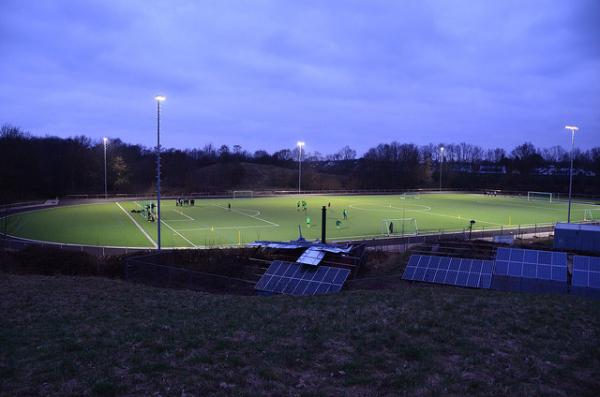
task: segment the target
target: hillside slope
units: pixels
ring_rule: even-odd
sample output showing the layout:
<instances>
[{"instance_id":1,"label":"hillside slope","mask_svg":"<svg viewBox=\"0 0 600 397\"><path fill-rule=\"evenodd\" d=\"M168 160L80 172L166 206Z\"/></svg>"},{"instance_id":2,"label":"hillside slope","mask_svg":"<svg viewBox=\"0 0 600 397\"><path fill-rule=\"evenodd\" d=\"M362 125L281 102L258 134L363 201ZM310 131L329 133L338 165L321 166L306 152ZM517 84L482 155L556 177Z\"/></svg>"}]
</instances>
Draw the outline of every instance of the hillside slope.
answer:
<instances>
[{"instance_id":1,"label":"hillside slope","mask_svg":"<svg viewBox=\"0 0 600 397\"><path fill-rule=\"evenodd\" d=\"M395 292L346 292L335 296L301 298L220 296L187 291L160 289L99 278L0 275L0 395L181 395L305 395L482 395L592 395L600 389L600 302L565 296L525 295L453 288L432 288L406 283Z\"/></svg>"},{"instance_id":2,"label":"hillside slope","mask_svg":"<svg viewBox=\"0 0 600 397\"><path fill-rule=\"evenodd\" d=\"M298 168L287 168L271 165L242 162L232 162L230 163L217 163L194 170L192 180L188 184L207 189L247 189L251 190L264 189L296 189L298 185ZM309 165L305 165L302 170L302 188L307 189L341 189L344 177L313 171Z\"/></svg>"}]
</instances>

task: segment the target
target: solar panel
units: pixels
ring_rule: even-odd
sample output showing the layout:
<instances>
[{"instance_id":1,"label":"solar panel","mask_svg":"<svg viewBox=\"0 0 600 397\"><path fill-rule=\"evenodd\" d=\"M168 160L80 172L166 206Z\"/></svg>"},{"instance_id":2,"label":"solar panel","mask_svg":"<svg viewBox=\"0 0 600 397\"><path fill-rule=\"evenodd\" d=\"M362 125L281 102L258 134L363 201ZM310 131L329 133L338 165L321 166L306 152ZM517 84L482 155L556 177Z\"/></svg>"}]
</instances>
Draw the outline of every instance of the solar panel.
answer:
<instances>
[{"instance_id":1,"label":"solar panel","mask_svg":"<svg viewBox=\"0 0 600 397\"><path fill-rule=\"evenodd\" d=\"M302 295L313 295L339 292L351 272L347 269L324 266L307 267L298 263L294 263L274 260L255 286L256 290L299 296Z\"/></svg>"},{"instance_id":2,"label":"solar panel","mask_svg":"<svg viewBox=\"0 0 600 397\"><path fill-rule=\"evenodd\" d=\"M308 265L317 266L325 256L325 252L310 247L305 251L302 254L296 261L298 263L302 263Z\"/></svg>"},{"instance_id":3,"label":"solar panel","mask_svg":"<svg viewBox=\"0 0 600 397\"><path fill-rule=\"evenodd\" d=\"M582 256L575 255L573 258L573 270L572 285L575 287L582 287L587 288L600 289L600 257Z\"/></svg>"},{"instance_id":4,"label":"solar panel","mask_svg":"<svg viewBox=\"0 0 600 397\"><path fill-rule=\"evenodd\" d=\"M556 252L536 250L511 248L503 248L498 248L494 268L494 275L521 278L525 278L556 281L563 282L567 282L567 254L563 252Z\"/></svg>"},{"instance_id":5,"label":"solar panel","mask_svg":"<svg viewBox=\"0 0 600 397\"><path fill-rule=\"evenodd\" d=\"M410 258L402 278L406 280L410 280L477 288L490 288L492 275L493 261L485 260L450 257L443 257L423 255L412 255Z\"/></svg>"}]
</instances>

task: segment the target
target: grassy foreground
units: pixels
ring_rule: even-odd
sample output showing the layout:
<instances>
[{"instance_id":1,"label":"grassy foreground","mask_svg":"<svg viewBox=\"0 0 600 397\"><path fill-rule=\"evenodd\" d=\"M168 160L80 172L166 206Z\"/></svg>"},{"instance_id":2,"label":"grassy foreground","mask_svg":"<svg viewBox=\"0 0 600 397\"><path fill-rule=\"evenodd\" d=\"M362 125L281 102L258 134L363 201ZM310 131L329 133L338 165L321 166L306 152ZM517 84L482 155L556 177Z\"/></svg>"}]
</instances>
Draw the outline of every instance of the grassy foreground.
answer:
<instances>
[{"instance_id":1,"label":"grassy foreground","mask_svg":"<svg viewBox=\"0 0 600 397\"><path fill-rule=\"evenodd\" d=\"M302 298L221 296L185 291L156 289L107 279L0 275L0 395L183 395L312 396L335 395L557 395L597 395L600 385L600 302L567 296L525 295L453 288L430 288L402 282L397 290L385 292L346 292L335 296Z\"/></svg>"}]
</instances>

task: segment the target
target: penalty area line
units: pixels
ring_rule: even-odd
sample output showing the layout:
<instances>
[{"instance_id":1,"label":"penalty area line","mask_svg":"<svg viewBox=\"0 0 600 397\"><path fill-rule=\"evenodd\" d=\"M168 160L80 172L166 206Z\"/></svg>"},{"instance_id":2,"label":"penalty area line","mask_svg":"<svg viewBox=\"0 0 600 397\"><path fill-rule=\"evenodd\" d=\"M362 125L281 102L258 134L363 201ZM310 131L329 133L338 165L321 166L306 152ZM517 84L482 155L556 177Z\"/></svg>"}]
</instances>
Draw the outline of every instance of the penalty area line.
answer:
<instances>
[{"instance_id":1,"label":"penalty area line","mask_svg":"<svg viewBox=\"0 0 600 397\"><path fill-rule=\"evenodd\" d=\"M216 204L214 205L225 210L229 210L248 217L264 222L276 227L278 227L281 225L269 221L254 215L250 215L243 212L235 209L229 208ZM257 210L258 214L261 212Z\"/></svg>"},{"instance_id":2,"label":"penalty area line","mask_svg":"<svg viewBox=\"0 0 600 397\"><path fill-rule=\"evenodd\" d=\"M117 202L114 203L122 210L144 235L153 245L156 249L158 246L157 244L150 236L134 218Z\"/></svg>"},{"instance_id":3,"label":"penalty area line","mask_svg":"<svg viewBox=\"0 0 600 397\"><path fill-rule=\"evenodd\" d=\"M195 219L180 211L176 209L174 211L187 218L190 220L194 221Z\"/></svg>"},{"instance_id":4,"label":"penalty area line","mask_svg":"<svg viewBox=\"0 0 600 397\"><path fill-rule=\"evenodd\" d=\"M187 242L188 243L193 247L195 248L197 247L194 243L184 236L179 232L168 224L163 220L161 218L161 223L163 224L177 235ZM136 201L135 203L141 208L142 208L141 204L138 204L140 203Z\"/></svg>"}]
</instances>

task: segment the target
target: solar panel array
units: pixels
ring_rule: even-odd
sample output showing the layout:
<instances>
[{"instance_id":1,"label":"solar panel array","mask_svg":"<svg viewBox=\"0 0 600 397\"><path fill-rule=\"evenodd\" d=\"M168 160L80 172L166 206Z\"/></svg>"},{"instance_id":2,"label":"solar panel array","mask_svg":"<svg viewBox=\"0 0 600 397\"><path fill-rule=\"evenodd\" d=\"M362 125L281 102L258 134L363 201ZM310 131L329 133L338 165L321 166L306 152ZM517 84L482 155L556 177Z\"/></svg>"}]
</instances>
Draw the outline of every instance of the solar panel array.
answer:
<instances>
[{"instance_id":1,"label":"solar panel array","mask_svg":"<svg viewBox=\"0 0 600 397\"><path fill-rule=\"evenodd\" d=\"M451 257L443 257L423 255L412 255L410 258L402 278L408 280L445 284L468 287L479 288L490 288L492 276L493 262L494 261Z\"/></svg>"},{"instance_id":2,"label":"solar panel array","mask_svg":"<svg viewBox=\"0 0 600 397\"><path fill-rule=\"evenodd\" d=\"M563 252L556 252L502 247L498 248L495 263L494 274L501 276L547 280L562 282L567 282L567 254Z\"/></svg>"},{"instance_id":3,"label":"solar panel array","mask_svg":"<svg viewBox=\"0 0 600 397\"><path fill-rule=\"evenodd\" d=\"M573 256L573 270L572 285L575 287L582 287L587 288L600 289L600 257L580 256Z\"/></svg>"},{"instance_id":4,"label":"solar panel array","mask_svg":"<svg viewBox=\"0 0 600 397\"><path fill-rule=\"evenodd\" d=\"M296 262L301 263L308 265L317 266L325 256L325 252L310 247L302 253L302 255L298 258Z\"/></svg>"},{"instance_id":5,"label":"solar panel array","mask_svg":"<svg viewBox=\"0 0 600 397\"><path fill-rule=\"evenodd\" d=\"M339 292L349 275L351 271L347 269L324 266L320 266L315 268L304 266L298 263L294 263L274 260L255 286L256 290L292 295L313 295Z\"/></svg>"}]
</instances>

